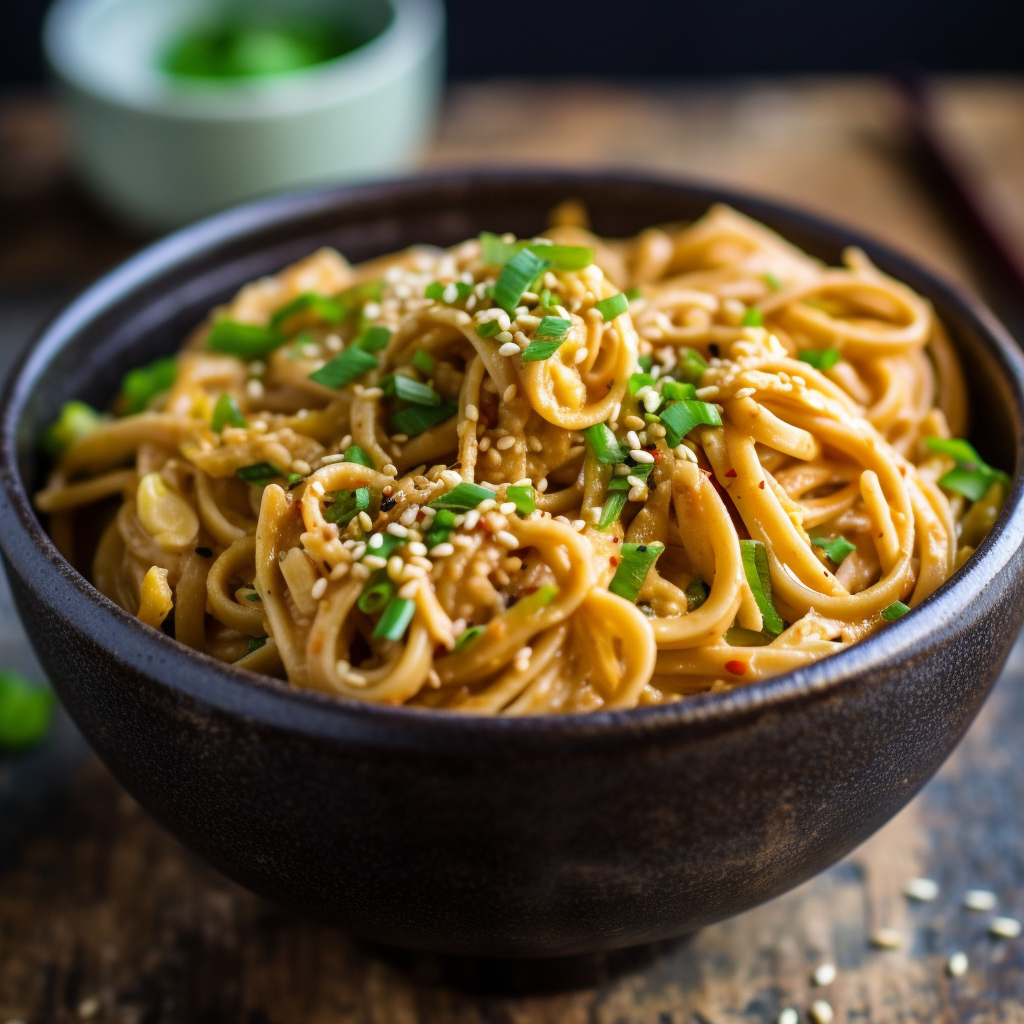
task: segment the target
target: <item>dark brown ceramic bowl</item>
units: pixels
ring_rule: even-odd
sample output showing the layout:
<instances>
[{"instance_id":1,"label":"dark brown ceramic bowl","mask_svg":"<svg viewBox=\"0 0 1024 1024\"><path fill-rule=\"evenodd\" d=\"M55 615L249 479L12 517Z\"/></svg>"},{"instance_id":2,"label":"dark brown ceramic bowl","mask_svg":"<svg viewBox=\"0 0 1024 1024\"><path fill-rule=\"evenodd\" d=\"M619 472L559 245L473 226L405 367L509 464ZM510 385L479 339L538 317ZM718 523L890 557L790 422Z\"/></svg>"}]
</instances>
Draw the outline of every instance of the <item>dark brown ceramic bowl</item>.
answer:
<instances>
[{"instance_id":1,"label":"dark brown ceramic bowl","mask_svg":"<svg viewBox=\"0 0 1024 1024\"><path fill-rule=\"evenodd\" d=\"M512 172L454 174L383 185L272 198L216 216L152 246L92 286L42 331L8 387L2 414L0 543L24 624L66 707L115 776L171 832L226 874L262 895L383 943L476 956L521 957L607 950L680 934L766 901L838 860L903 806L942 763L968 726L1001 668L1023 616L1021 462L1024 365L1010 338L989 313L918 266L839 226L740 194L635 176ZM962 570L920 607L882 633L813 666L745 689L642 710L528 719L484 719L331 699L247 674L183 648L109 603L57 553L28 498L43 478L35 441L63 401L77 395L102 407L128 368L176 348L188 329L239 286L327 243L356 261L421 241L445 245L488 229L528 235L543 228L547 211L567 196L585 201L601 234L624 235L656 222L695 218L716 200L730 202L831 263L852 242L936 304L963 358L976 411L974 439L994 464L1019 468L1010 499L990 536Z\"/></svg>"}]
</instances>

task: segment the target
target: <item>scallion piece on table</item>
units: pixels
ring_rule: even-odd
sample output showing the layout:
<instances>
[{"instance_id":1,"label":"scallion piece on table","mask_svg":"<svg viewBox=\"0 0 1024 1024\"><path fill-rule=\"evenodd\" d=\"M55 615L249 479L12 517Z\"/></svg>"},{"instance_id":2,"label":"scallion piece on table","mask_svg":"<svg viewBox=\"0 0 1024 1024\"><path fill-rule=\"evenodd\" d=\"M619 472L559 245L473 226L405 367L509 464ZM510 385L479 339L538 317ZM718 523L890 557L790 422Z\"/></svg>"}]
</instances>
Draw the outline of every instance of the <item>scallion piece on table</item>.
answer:
<instances>
[{"instance_id":1,"label":"scallion piece on table","mask_svg":"<svg viewBox=\"0 0 1024 1024\"><path fill-rule=\"evenodd\" d=\"M522 249L504 265L494 286L494 297L496 304L510 314L514 313L524 292L539 275L551 265L547 261L538 257L528 249Z\"/></svg>"},{"instance_id":2,"label":"scallion piece on table","mask_svg":"<svg viewBox=\"0 0 1024 1024\"><path fill-rule=\"evenodd\" d=\"M1009 485L1011 479L1006 473L988 465L969 442L963 439L954 438L948 439L929 437L925 442L928 449L934 452L947 455L956 460L956 466L941 477L938 482L942 487L960 494L972 501L981 500L994 482Z\"/></svg>"},{"instance_id":3,"label":"scallion piece on table","mask_svg":"<svg viewBox=\"0 0 1024 1024\"><path fill-rule=\"evenodd\" d=\"M880 614L883 619L890 622L895 621L907 614L911 609L906 604L898 600L892 603L882 610Z\"/></svg>"},{"instance_id":4,"label":"scallion piece on table","mask_svg":"<svg viewBox=\"0 0 1024 1024\"><path fill-rule=\"evenodd\" d=\"M823 550L828 558L837 566L841 564L846 557L856 549L856 545L841 535L832 539L820 536L810 536L811 543Z\"/></svg>"},{"instance_id":5,"label":"scallion piece on table","mask_svg":"<svg viewBox=\"0 0 1024 1024\"><path fill-rule=\"evenodd\" d=\"M378 366L377 358L369 352L358 346L353 345L343 351L308 376L309 380L330 388L340 388L350 384L366 373Z\"/></svg>"},{"instance_id":6,"label":"scallion piece on table","mask_svg":"<svg viewBox=\"0 0 1024 1024\"><path fill-rule=\"evenodd\" d=\"M366 614L376 614L383 610L395 595L395 585L384 570L379 570L368 579L357 601L357 608Z\"/></svg>"},{"instance_id":7,"label":"scallion piece on table","mask_svg":"<svg viewBox=\"0 0 1024 1024\"><path fill-rule=\"evenodd\" d=\"M493 337L502 331L498 320L492 319L478 324L475 329L477 336L484 338Z\"/></svg>"},{"instance_id":8,"label":"scallion piece on table","mask_svg":"<svg viewBox=\"0 0 1024 1024\"><path fill-rule=\"evenodd\" d=\"M705 603L710 593L710 589L702 578L697 577L686 587L684 592L687 600L687 608L688 612L694 611Z\"/></svg>"},{"instance_id":9,"label":"scallion piece on table","mask_svg":"<svg viewBox=\"0 0 1024 1024\"><path fill-rule=\"evenodd\" d=\"M583 432L598 461L605 464L617 464L626 460L626 452L607 424L602 422L587 427Z\"/></svg>"},{"instance_id":10,"label":"scallion piece on table","mask_svg":"<svg viewBox=\"0 0 1024 1024\"><path fill-rule=\"evenodd\" d=\"M722 425L721 417L715 405L696 400L681 400L672 403L659 414L662 424L666 430L666 440L669 447L676 448L688 433L698 425L702 425L718 427Z\"/></svg>"},{"instance_id":11,"label":"scallion piece on table","mask_svg":"<svg viewBox=\"0 0 1024 1024\"><path fill-rule=\"evenodd\" d=\"M102 421L101 414L86 403L78 400L72 400L62 404L58 418L44 431L40 443L45 453L53 459L57 459L67 448L95 431Z\"/></svg>"},{"instance_id":12,"label":"scallion piece on table","mask_svg":"<svg viewBox=\"0 0 1024 1024\"><path fill-rule=\"evenodd\" d=\"M708 369L708 363L699 352L690 348L682 348L677 355L677 364L673 371L674 375L691 384L698 385L703 374Z\"/></svg>"},{"instance_id":13,"label":"scallion piece on table","mask_svg":"<svg viewBox=\"0 0 1024 1024\"><path fill-rule=\"evenodd\" d=\"M144 411L154 397L169 390L173 384L177 374L177 359L174 355L158 359L128 372L123 379L121 389L123 412L127 414L134 414Z\"/></svg>"},{"instance_id":14,"label":"scallion piece on table","mask_svg":"<svg viewBox=\"0 0 1024 1024\"><path fill-rule=\"evenodd\" d=\"M20 674L9 670L2 670L0 674L0 750L19 751L27 749L41 742L49 732L55 700L54 695L49 689L31 682Z\"/></svg>"},{"instance_id":15,"label":"scallion piece on table","mask_svg":"<svg viewBox=\"0 0 1024 1024\"><path fill-rule=\"evenodd\" d=\"M489 489L473 483L463 481L445 494L440 496L429 503L431 508L458 511L468 511L477 507L480 503L489 498L494 498L495 493Z\"/></svg>"},{"instance_id":16,"label":"scallion piece on table","mask_svg":"<svg viewBox=\"0 0 1024 1024\"><path fill-rule=\"evenodd\" d=\"M758 327L763 326L764 320L763 312L755 307L750 307L745 312L741 320L741 325L749 327Z\"/></svg>"},{"instance_id":17,"label":"scallion piece on table","mask_svg":"<svg viewBox=\"0 0 1024 1024\"><path fill-rule=\"evenodd\" d=\"M284 471L268 461L255 464L238 468L235 475L240 479L252 484L265 486L274 480L285 476Z\"/></svg>"},{"instance_id":18,"label":"scallion piece on table","mask_svg":"<svg viewBox=\"0 0 1024 1024\"><path fill-rule=\"evenodd\" d=\"M823 372L828 370L841 360L841 352L836 347L820 350L809 349L798 353L798 359Z\"/></svg>"},{"instance_id":19,"label":"scallion piece on table","mask_svg":"<svg viewBox=\"0 0 1024 1024\"><path fill-rule=\"evenodd\" d=\"M390 419L392 430L396 433L403 433L410 438L420 435L430 428L448 419L458 412L458 403L453 401L444 401L440 405L434 406L411 405L392 414Z\"/></svg>"},{"instance_id":20,"label":"scallion piece on table","mask_svg":"<svg viewBox=\"0 0 1024 1024\"><path fill-rule=\"evenodd\" d=\"M286 334L273 327L243 323L227 318L222 318L214 322L210 330L207 343L210 350L236 356L243 359L256 359L267 355L282 345L286 340Z\"/></svg>"},{"instance_id":21,"label":"scallion piece on table","mask_svg":"<svg viewBox=\"0 0 1024 1024\"><path fill-rule=\"evenodd\" d=\"M417 349L413 355L411 361L413 366L422 373L428 377L434 373L436 366L434 358L423 349Z\"/></svg>"},{"instance_id":22,"label":"scallion piece on table","mask_svg":"<svg viewBox=\"0 0 1024 1024\"><path fill-rule=\"evenodd\" d=\"M309 291L299 295L277 310L272 316L270 322L271 327L278 328L294 315L304 312L314 312L319 319L332 324L337 324L343 319L346 311L344 305L337 299L313 291Z\"/></svg>"},{"instance_id":23,"label":"scallion piece on table","mask_svg":"<svg viewBox=\"0 0 1024 1024\"><path fill-rule=\"evenodd\" d=\"M526 485L511 485L506 490L507 499L515 504L517 513L521 516L528 516L536 510L536 499L534 487Z\"/></svg>"},{"instance_id":24,"label":"scallion piece on table","mask_svg":"<svg viewBox=\"0 0 1024 1024\"><path fill-rule=\"evenodd\" d=\"M647 544L623 544L621 548L621 561L609 585L609 591L631 602L635 602L650 570L664 549L664 544L657 542Z\"/></svg>"},{"instance_id":25,"label":"scallion piece on table","mask_svg":"<svg viewBox=\"0 0 1024 1024\"><path fill-rule=\"evenodd\" d=\"M623 314L628 311L629 301L625 295L621 292L594 303L594 308L598 310L604 320L609 321Z\"/></svg>"},{"instance_id":26,"label":"scallion piece on table","mask_svg":"<svg viewBox=\"0 0 1024 1024\"><path fill-rule=\"evenodd\" d=\"M392 641L400 641L404 636L415 613L416 605L414 600L395 597L390 602L385 609L371 635L375 638Z\"/></svg>"},{"instance_id":27,"label":"scallion piece on table","mask_svg":"<svg viewBox=\"0 0 1024 1024\"><path fill-rule=\"evenodd\" d=\"M386 395L400 399L419 406L440 406L441 398L434 389L425 384L397 373L387 376L382 383Z\"/></svg>"},{"instance_id":28,"label":"scallion piece on table","mask_svg":"<svg viewBox=\"0 0 1024 1024\"><path fill-rule=\"evenodd\" d=\"M754 540L740 540L742 561L747 581L762 616L764 631L772 635L779 635L783 630L785 625L773 603L771 584L766 548L762 542Z\"/></svg>"},{"instance_id":29,"label":"scallion piece on table","mask_svg":"<svg viewBox=\"0 0 1024 1024\"><path fill-rule=\"evenodd\" d=\"M370 505L370 490L366 487L361 487L351 491L341 490L332 493L333 503L324 509L324 519L329 523L341 526L345 525L358 515L360 511L366 511Z\"/></svg>"},{"instance_id":30,"label":"scallion piece on table","mask_svg":"<svg viewBox=\"0 0 1024 1024\"><path fill-rule=\"evenodd\" d=\"M228 394L222 394L217 401L212 414L211 429L217 433L221 433L226 426L230 426L243 429L247 426L247 422L240 410L236 399Z\"/></svg>"},{"instance_id":31,"label":"scallion piece on table","mask_svg":"<svg viewBox=\"0 0 1024 1024\"><path fill-rule=\"evenodd\" d=\"M464 649L471 642L484 632L483 626L469 626L456 638L452 653L457 653Z\"/></svg>"}]
</instances>

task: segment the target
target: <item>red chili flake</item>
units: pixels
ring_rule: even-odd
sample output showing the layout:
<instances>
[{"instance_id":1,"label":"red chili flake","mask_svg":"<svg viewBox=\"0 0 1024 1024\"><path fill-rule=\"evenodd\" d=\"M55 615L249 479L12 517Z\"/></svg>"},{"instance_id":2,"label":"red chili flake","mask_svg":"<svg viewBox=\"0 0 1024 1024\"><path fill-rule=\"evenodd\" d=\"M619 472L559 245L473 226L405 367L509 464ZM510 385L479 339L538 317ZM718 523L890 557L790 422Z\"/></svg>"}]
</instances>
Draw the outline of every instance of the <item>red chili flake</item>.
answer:
<instances>
[{"instance_id":1,"label":"red chili flake","mask_svg":"<svg viewBox=\"0 0 1024 1024\"><path fill-rule=\"evenodd\" d=\"M617 544L621 543L621 538L617 537L613 537L613 543Z\"/></svg>"},{"instance_id":2,"label":"red chili flake","mask_svg":"<svg viewBox=\"0 0 1024 1024\"><path fill-rule=\"evenodd\" d=\"M664 460L664 456L660 450L659 451L656 445L651 444L646 446L642 449L653 456L655 463L659 463Z\"/></svg>"},{"instance_id":3,"label":"red chili flake","mask_svg":"<svg viewBox=\"0 0 1024 1024\"><path fill-rule=\"evenodd\" d=\"M525 596L531 595L539 590L539 586L530 586L524 588L523 592Z\"/></svg>"},{"instance_id":4,"label":"red chili flake","mask_svg":"<svg viewBox=\"0 0 1024 1024\"><path fill-rule=\"evenodd\" d=\"M747 669L747 663L740 660L731 660L725 663L726 670L735 675L743 675Z\"/></svg>"},{"instance_id":5,"label":"red chili flake","mask_svg":"<svg viewBox=\"0 0 1024 1024\"><path fill-rule=\"evenodd\" d=\"M610 565L614 568L618 566L621 560L618 556L612 555L609 559Z\"/></svg>"},{"instance_id":6,"label":"red chili flake","mask_svg":"<svg viewBox=\"0 0 1024 1024\"><path fill-rule=\"evenodd\" d=\"M762 479L759 483L758 487L760 488L758 489L764 489L765 485L765 481Z\"/></svg>"},{"instance_id":7,"label":"red chili flake","mask_svg":"<svg viewBox=\"0 0 1024 1024\"><path fill-rule=\"evenodd\" d=\"M725 474L726 477L733 478L737 477L737 473L734 468L730 468Z\"/></svg>"}]
</instances>

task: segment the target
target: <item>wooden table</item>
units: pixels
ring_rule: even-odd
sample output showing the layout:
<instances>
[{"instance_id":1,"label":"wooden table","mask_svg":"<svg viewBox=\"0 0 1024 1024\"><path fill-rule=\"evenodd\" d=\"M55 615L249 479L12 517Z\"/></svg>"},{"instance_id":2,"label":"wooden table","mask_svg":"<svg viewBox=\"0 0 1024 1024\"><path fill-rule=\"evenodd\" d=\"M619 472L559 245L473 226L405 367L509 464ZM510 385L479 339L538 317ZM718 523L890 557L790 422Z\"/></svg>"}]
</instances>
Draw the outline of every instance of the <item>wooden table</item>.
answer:
<instances>
[{"instance_id":1,"label":"wooden table","mask_svg":"<svg viewBox=\"0 0 1024 1024\"><path fill-rule=\"evenodd\" d=\"M996 891L1002 913L1024 916L1024 647L1018 646L1006 674L963 744L932 783L894 821L840 864L786 896L679 943L558 966L470 965L367 948L331 929L283 913L217 876L161 831L93 758L71 772L65 799L0 859L0 1023L90 1020L142 1024L272 1024L464 1022L468 1024L713 1024L772 1021L785 1005L805 1013L813 998L828 999L838 1021L1024 1021L1024 940L994 940L986 932L987 916L962 908L963 892L972 886ZM870 231L962 281L978 285L970 259L920 187L904 159L899 100L880 80L800 80L626 88L595 84L492 83L454 88L426 165L501 163L637 166L744 186L830 214ZM18 309L25 324L62 293L82 283L137 243L90 209L67 182L65 155L47 102L22 97L0 107L0 283L0 311ZM1024 85L1018 80L944 83L943 110L1008 223L1024 238ZM911 904L901 893L906 879L923 874L939 882L942 894L933 903ZM897 928L906 941L900 950L875 951L868 938L879 925ZM949 978L946 959L957 949L967 952L971 965L963 978ZM809 975L826 960L839 968L835 983L815 989Z\"/></svg>"}]
</instances>

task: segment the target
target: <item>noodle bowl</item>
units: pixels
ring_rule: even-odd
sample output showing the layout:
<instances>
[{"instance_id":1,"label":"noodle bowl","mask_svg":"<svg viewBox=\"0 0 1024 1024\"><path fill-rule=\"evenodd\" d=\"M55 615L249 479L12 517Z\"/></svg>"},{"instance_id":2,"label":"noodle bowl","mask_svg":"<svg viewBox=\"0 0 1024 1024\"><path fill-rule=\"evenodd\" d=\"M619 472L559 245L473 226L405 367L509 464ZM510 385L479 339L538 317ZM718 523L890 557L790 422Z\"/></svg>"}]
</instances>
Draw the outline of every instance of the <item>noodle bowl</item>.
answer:
<instances>
[{"instance_id":1,"label":"noodle bowl","mask_svg":"<svg viewBox=\"0 0 1024 1024\"><path fill-rule=\"evenodd\" d=\"M422 246L352 268L332 249L317 252L273 277L251 283L193 332L180 354L131 373L109 418L70 402L47 437L56 468L36 500L60 549L74 562L88 562L95 586L142 621L222 660L305 687L357 699L483 713L525 714L630 707L753 683L835 653L903 615L943 583L989 531L1006 495L1007 479L963 441L967 410L960 372L941 324L925 301L851 249L842 268L825 267L761 225L723 206L691 225L649 228L630 241L598 239L583 228L583 211L565 203L545 237L527 240L485 235L443 251Z\"/></svg>"}]
</instances>

